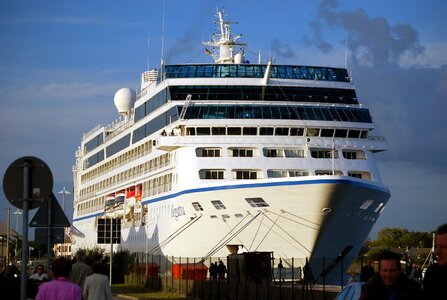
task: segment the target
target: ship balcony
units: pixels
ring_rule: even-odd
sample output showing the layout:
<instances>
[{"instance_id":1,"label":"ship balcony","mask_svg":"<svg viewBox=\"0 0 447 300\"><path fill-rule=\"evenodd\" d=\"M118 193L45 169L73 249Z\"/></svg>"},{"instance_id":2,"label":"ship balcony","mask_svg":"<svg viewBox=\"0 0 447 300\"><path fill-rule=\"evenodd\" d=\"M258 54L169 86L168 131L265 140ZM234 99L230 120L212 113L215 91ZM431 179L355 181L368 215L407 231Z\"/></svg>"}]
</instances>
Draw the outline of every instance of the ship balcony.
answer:
<instances>
[{"instance_id":1,"label":"ship balcony","mask_svg":"<svg viewBox=\"0 0 447 300\"><path fill-rule=\"evenodd\" d=\"M186 144L182 141L184 140L181 136L175 135L167 136L161 135L160 137L153 141L153 144L154 148L165 151L173 151L181 147L186 146Z\"/></svg>"}]
</instances>

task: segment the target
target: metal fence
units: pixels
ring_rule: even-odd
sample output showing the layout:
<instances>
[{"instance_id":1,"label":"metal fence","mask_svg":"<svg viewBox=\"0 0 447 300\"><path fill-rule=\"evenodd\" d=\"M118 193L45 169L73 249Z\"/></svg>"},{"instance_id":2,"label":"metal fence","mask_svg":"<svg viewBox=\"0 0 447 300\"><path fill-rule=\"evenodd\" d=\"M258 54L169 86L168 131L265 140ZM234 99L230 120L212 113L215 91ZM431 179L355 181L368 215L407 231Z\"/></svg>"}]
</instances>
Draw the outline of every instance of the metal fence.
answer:
<instances>
[{"instance_id":1,"label":"metal fence","mask_svg":"<svg viewBox=\"0 0 447 300\"><path fill-rule=\"evenodd\" d=\"M125 284L150 287L151 289L175 293L198 299L333 299L336 293L340 291L344 285L358 277L361 267L360 263L355 262L355 257L343 257L311 259L305 258L277 259L270 253L267 262L256 261L250 262L232 261L232 256L225 257L199 258L173 257L140 253L131 253L120 268L124 273ZM220 263L226 267L221 271Z\"/></svg>"}]
</instances>

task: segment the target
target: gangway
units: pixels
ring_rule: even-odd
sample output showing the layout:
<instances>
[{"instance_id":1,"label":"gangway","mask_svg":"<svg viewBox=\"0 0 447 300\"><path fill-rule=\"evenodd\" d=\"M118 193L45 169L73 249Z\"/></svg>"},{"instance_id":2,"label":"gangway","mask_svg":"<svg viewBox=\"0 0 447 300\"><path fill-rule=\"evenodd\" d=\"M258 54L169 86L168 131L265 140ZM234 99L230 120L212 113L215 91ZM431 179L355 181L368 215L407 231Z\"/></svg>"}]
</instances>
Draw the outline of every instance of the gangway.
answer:
<instances>
[{"instance_id":1,"label":"gangway","mask_svg":"<svg viewBox=\"0 0 447 300\"><path fill-rule=\"evenodd\" d=\"M190 105L192 96L191 94L188 94L185 100L184 105L181 112L180 116L180 120L183 120L185 116L189 105Z\"/></svg>"}]
</instances>

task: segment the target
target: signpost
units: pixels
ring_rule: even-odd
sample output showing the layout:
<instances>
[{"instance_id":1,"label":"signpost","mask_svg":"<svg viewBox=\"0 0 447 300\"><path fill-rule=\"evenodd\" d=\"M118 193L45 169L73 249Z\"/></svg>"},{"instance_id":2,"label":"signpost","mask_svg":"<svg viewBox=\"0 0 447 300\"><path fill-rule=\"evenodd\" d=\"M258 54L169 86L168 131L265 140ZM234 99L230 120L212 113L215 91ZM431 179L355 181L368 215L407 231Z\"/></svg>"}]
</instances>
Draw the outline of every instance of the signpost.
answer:
<instances>
[{"instance_id":1,"label":"signpost","mask_svg":"<svg viewBox=\"0 0 447 300\"><path fill-rule=\"evenodd\" d=\"M23 224L22 229L23 243L22 247L21 286L21 300L26 300L27 282L28 246L28 225L29 209L33 209L39 207L44 201L48 201L52 193L53 183L53 179L52 174L48 166L38 158L29 156L17 159L9 166L5 173L3 181L3 187L5 195L9 202L16 207L22 209L23 213Z\"/></svg>"}]
</instances>

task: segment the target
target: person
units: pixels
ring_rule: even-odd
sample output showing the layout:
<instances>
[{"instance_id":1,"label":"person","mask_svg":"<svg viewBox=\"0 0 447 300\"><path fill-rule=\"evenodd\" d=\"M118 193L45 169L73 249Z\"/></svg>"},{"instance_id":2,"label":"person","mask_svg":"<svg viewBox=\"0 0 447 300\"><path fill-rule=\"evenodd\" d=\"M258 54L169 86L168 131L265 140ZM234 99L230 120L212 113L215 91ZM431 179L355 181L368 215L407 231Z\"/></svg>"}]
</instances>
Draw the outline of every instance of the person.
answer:
<instances>
[{"instance_id":1,"label":"person","mask_svg":"<svg viewBox=\"0 0 447 300\"><path fill-rule=\"evenodd\" d=\"M91 267L85 263L86 254L85 250L81 249L77 251L76 256L76 262L73 264L72 269L70 275L70 280L79 285L82 289L84 285L85 278L90 275L94 273Z\"/></svg>"},{"instance_id":2,"label":"person","mask_svg":"<svg viewBox=\"0 0 447 300\"><path fill-rule=\"evenodd\" d=\"M9 264L11 265L7 265L5 269L1 272L2 277L6 279L15 279L19 278L20 272L17 267L13 264Z\"/></svg>"},{"instance_id":3,"label":"person","mask_svg":"<svg viewBox=\"0 0 447 300\"><path fill-rule=\"evenodd\" d=\"M28 278L34 280L44 281L48 280L48 276L47 275L44 271L44 267L42 264L38 264L35 268L34 273Z\"/></svg>"},{"instance_id":4,"label":"person","mask_svg":"<svg viewBox=\"0 0 447 300\"><path fill-rule=\"evenodd\" d=\"M447 298L446 286L447 284L447 223L438 227L436 232L435 243L435 248L434 253L437 257L437 263L429 266L425 274L423 281L423 292L426 299L443 299Z\"/></svg>"},{"instance_id":5,"label":"person","mask_svg":"<svg viewBox=\"0 0 447 300\"><path fill-rule=\"evenodd\" d=\"M384 251L379 256L379 271L374 274L367 282L363 284L361 293L360 300L413 300L421 299L422 295L421 289L418 283L404 274L400 262L400 255L394 252L388 251Z\"/></svg>"},{"instance_id":6,"label":"person","mask_svg":"<svg viewBox=\"0 0 447 300\"><path fill-rule=\"evenodd\" d=\"M214 281L217 281L217 269L218 267L216 261L215 263L211 263L209 270L210 274L210 278Z\"/></svg>"},{"instance_id":7,"label":"person","mask_svg":"<svg viewBox=\"0 0 447 300\"><path fill-rule=\"evenodd\" d=\"M282 269L283 267L282 259L280 258L278 266L279 269Z\"/></svg>"},{"instance_id":8,"label":"person","mask_svg":"<svg viewBox=\"0 0 447 300\"><path fill-rule=\"evenodd\" d=\"M282 273L283 265L281 257L278 264L279 274L280 279L279 277L279 279L284 281L284 279L282 279L283 275Z\"/></svg>"},{"instance_id":9,"label":"person","mask_svg":"<svg viewBox=\"0 0 447 300\"><path fill-rule=\"evenodd\" d=\"M99 260L93 263L92 269L94 273L86 277L84 284L83 291L83 300L91 300L89 299L98 300L112 300L112 293L111 288L109 282L109 278L105 275L101 274L103 266Z\"/></svg>"},{"instance_id":10,"label":"person","mask_svg":"<svg viewBox=\"0 0 447 300\"><path fill-rule=\"evenodd\" d=\"M219 260L218 269L217 267L217 272L219 276L219 280L225 280L225 275L227 272L226 266L225 265L222 260Z\"/></svg>"},{"instance_id":11,"label":"person","mask_svg":"<svg viewBox=\"0 0 447 300\"><path fill-rule=\"evenodd\" d=\"M82 289L76 284L72 282L68 279L72 266L70 259L63 257L59 257L53 260L51 269L53 278L53 280L45 283L42 283L39 287L39 289L35 299L38 300L82 300Z\"/></svg>"},{"instance_id":12,"label":"person","mask_svg":"<svg viewBox=\"0 0 447 300\"><path fill-rule=\"evenodd\" d=\"M374 268L372 265L372 261L371 259L367 259L366 264L361 268L360 279L361 282L366 282L375 272Z\"/></svg>"}]
</instances>

